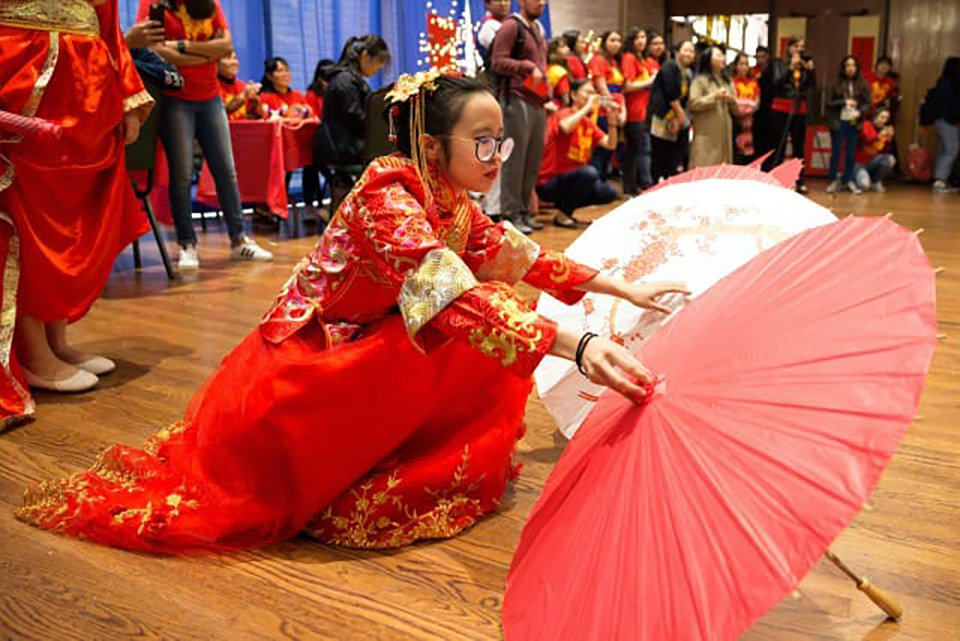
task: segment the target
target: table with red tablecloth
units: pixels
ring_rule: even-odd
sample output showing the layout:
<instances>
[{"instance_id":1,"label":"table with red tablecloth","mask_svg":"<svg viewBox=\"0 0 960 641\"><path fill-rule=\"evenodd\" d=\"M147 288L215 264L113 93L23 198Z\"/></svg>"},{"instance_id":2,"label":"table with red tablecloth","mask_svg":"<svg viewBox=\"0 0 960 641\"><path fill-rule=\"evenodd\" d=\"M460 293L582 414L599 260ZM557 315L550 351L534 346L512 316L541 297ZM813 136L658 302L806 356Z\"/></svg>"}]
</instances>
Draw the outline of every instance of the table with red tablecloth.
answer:
<instances>
[{"instance_id":1,"label":"table with red tablecloth","mask_svg":"<svg viewBox=\"0 0 960 641\"><path fill-rule=\"evenodd\" d=\"M312 142L319 123L314 120L303 121L271 120L267 121L239 120L229 122L232 148L242 203L264 204L272 213L286 220L288 203L286 188L286 174L295 169L307 166L312 163ZM166 159L162 146L158 145L154 188L151 199L159 221L172 224L168 191L169 178ZM204 161L198 184L196 198L197 202L219 209L213 176Z\"/></svg>"}]
</instances>

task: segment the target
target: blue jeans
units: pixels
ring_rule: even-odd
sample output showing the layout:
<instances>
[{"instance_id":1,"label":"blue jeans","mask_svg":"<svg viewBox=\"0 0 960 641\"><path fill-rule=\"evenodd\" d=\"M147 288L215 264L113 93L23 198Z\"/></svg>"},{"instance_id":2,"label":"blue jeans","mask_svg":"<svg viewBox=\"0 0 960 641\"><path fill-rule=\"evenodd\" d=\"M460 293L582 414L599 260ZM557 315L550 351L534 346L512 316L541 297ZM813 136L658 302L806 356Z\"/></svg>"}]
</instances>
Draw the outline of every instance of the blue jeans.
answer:
<instances>
[{"instance_id":1,"label":"blue jeans","mask_svg":"<svg viewBox=\"0 0 960 641\"><path fill-rule=\"evenodd\" d=\"M831 130L831 153L829 167L829 178L831 182L837 179L839 161L842 148L844 155L844 164L842 178L842 182L846 183L852 181L854 177L855 157L856 150L859 140L859 130L847 122L841 122L839 131Z\"/></svg>"},{"instance_id":2,"label":"blue jeans","mask_svg":"<svg viewBox=\"0 0 960 641\"><path fill-rule=\"evenodd\" d=\"M892 170L896 164L894 156L888 153L880 153L873 157L865 164L856 165L855 178L858 187L865 190L870 189L872 185L883 181Z\"/></svg>"},{"instance_id":3,"label":"blue jeans","mask_svg":"<svg viewBox=\"0 0 960 641\"><path fill-rule=\"evenodd\" d=\"M595 166L588 164L573 171L551 178L544 184L537 187L537 193L542 199L555 204L558 209L565 214L572 215L576 209L590 205L610 203L617 198L617 192L613 187L602 180L599 172Z\"/></svg>"},{"instance_id":4,"label":"blue jeans","mask_svg":"<svg viewBox=\"0 0 960 641\"><path fill-rule=\"evenodd\" d=\"M171 97L166 98L161 116L160 135L168 159L170 203L178 242L183 247L197 244L197 239L192 220L191 181L193 166L193 140L197 139L215 182L217 195L232 242L240 241L244 235L240 196L232 151L228 121L222 99L218 97L203 102L187 101Z\"/></svg>"},{"instance_id":5,"label":"blue jeans","mask_svg":"<svg viewBox=\"0 0 960 641\"><path fill-rule=\"evenodd\" d=\"M938 181L947 181L960 153L960 124L949 124L943 118L935 120L935 127L938 138L938 151L935 163L934 179Z\"/></svg>"},{"instance_id":6,"label":"blue jeans","mask_svg":"<svg viewBox=\"0 0 960 641\"><path fill-rule=\"evenodd\" d=\"M614 151L597 146L594 150L590 162L598 171L602 179L606 180L610 170ZM597 118L597 126L606 134L609 130L609 121L607 117L603 116Z\"/></svg>"}]
</instances>

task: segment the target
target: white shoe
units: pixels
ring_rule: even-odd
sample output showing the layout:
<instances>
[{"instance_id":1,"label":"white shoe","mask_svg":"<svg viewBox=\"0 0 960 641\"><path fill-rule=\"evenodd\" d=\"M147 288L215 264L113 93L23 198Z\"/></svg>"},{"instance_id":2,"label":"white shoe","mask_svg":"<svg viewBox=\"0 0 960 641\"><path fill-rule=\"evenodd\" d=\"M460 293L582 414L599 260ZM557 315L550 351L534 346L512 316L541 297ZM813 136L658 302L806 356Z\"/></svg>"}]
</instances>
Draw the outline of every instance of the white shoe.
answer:
<instances>
[{"instance_id":1,"label":"white shoe","mask_svg":"<svg viewBox=\"0 0 960 641\"><path fill-rule=\"evenodd\" d=\"M839 180L835 180L830 182L826 189L826 193L832 194L837 192L840 188L841 184Z\"/></svg>"},{"instance_id":2,"label":"white shoe","mask_svg":"<svg viewBox=\"0 0 960 641\"><path fill-rule=\"evenodd\" d=\"M95 387L99 381L97 376L89 372L79 368L75 373L68 377L60 379L48 379L34 374L25 368L21 368L27 385L32 388L58 392L70 393L83 392Z\"/></svg>"},{"instance_id":3,"label":"white shoe","mask_svg":"<svg viewBox=\"0 0 960 641\"><path fill-rule=\"evenodd\" d=\"M178 271L195 271L199 269L199 260L196 245L191 245L189 246L181 247L178 263Z\"/></svg>"},{"instance_id":4,"label":"white shoe","mask_svg":"<svg viewBox=\"0 0 960 641\"><path fill-rule=\"evenodd\" d=\"M861 194L862 192L860 188L858 187L854 181L848 181L846 184L847 189L854 194Z\"/></svg>"},{"instance_id":5,"label":"white shoe","mask_svg":"<svg viewBox=\"0 0 960 641\"><path fill-rule=\"evenodd\" d=\"M111 373L116 369L116 364L112 361L102 356L89 356L80 361L64 361L73 366L97 376L102 376Z\"/></svg>"},{"instance_id":6,"label":"white shoe","mask_svg":"<svg viewBox=\"0 0 960 641\"><path fill-rule=\"evenodd\" d=\"M955 193L960 190L950 185L945 181L941 180L938 180L933 183L933 187L932 189L934 193Z\"/></svg>"},{"instance_id":7,"label":"white shoe","mask_svg":"<svg viewBox=\"0 0 960 641\"><path fill-rule=\"evenodd\" d=\"M252 239L248 237L244 237L243 241L238 245L232 248L231 253L231 260L260 261L272 261L274 257L272 253L262 248Z\"/></svg>"},{"instance_id":8,"label":"white shoe","mask_svg":"<svg viewBox=\"0 0 960 641\"><path fill-rule=\"evenodd\" d=\"M878 181L873 185L874 192L875 191L879 193L886 193L886 189L882 182Z\"/></svg>"}]
</instances>

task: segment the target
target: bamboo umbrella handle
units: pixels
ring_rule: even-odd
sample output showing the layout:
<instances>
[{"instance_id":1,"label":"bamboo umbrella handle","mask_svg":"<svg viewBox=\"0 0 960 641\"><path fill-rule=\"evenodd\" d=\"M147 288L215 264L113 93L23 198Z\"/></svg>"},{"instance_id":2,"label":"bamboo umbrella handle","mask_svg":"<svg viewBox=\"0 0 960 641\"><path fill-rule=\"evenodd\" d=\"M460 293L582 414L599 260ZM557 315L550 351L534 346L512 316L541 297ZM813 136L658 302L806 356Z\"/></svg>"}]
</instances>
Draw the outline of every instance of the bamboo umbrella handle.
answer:
<instances>
[{"instance_id":1,"label":"bamboo umbrella handle","mask_svg":"<svg viewBox=\"0 0 960 641\"><path fill-rule=\"evenodd\" d=\"M869 597L871 601L875 604L890 617L898 621L903 616L903 610L899 603L882 590L869 582L866 578L862 578L856 587Z\"/></svg>"},{"instance_id":2,"label":"bamboo umbrella handle","mask_svg":"<svg viewBox=\"0 0 960 641\"><path fill-rule=\"evenodd\" d=\"M829 549L824 555L845 574L854 581L858 589L868 596L873 602L890 617L898 621L903 616L903 610L899 603L882 590L869 582L867 578L859 576L855 573L832 552Z\"/></svg>"}]
</instances>

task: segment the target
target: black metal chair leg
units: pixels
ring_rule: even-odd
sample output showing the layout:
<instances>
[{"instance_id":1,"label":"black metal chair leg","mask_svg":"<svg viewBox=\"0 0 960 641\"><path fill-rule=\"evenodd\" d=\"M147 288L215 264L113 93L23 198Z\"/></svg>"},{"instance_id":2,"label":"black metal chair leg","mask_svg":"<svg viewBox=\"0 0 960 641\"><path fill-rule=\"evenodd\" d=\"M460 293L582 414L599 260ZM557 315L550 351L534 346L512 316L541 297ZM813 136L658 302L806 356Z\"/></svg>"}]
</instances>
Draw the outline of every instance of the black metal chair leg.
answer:
<instances>
[{"instance_id":1,"label":"black metal chair leg","mask_svg":"<svg viewBox=\"0 0 960 641\"><path fill-rule=\"evenodd\" d=\"M132 244L134 261L135 269L141 269L142 267L141 255L140 252L139 239L135 239Z\"/></svg>"},{"instance_id":2,"label":"black metal chair leg","mask_svg":"<svg viewBox=\"0 0 960 641\"><path fill-rule=\"evenodd\" d=\"M173 269L172 265L165 243L148 197L144 197L142 200L151 228L157 242L159 252L169 280L176 280L176 273ZM135 242L135 262L138 254L137 245Z\"/></svg>"}]
</instances>

